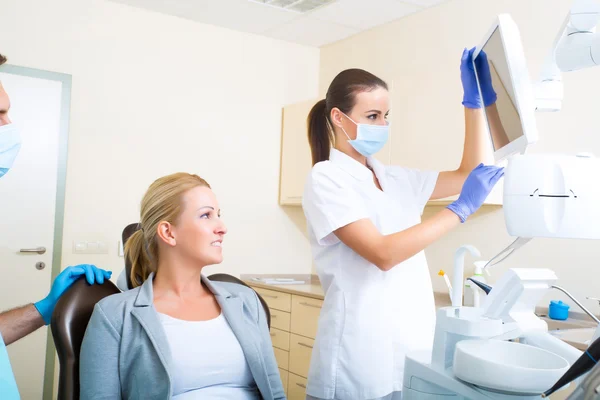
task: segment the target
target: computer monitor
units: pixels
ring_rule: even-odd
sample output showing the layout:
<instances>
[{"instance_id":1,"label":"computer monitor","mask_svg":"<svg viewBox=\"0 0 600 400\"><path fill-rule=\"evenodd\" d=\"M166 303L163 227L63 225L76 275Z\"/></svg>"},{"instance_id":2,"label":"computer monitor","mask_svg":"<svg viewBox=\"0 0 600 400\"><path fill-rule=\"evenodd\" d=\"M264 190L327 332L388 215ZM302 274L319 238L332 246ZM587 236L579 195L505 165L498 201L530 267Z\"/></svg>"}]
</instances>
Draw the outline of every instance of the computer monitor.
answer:
<instances>
[{"instance_id":1,"label":"computer monitor","mask_svg":"<svg viewBox=\"0 0 600 400\"><path fill-rule=\"evenodd\" d=\"M523 154L528 146L537 141L538 136L535 117L535 107L533 94L519 32L517 26L508 14L499 15L482 42L476 49L473 55L473 61L478 82L480 73L477 69L478 57L482 57L482 51L487 57L493 87L497 95L497 99L495 103L484 108L488 131L496 164L514 154Z\"/></svg>"}]
</instances>

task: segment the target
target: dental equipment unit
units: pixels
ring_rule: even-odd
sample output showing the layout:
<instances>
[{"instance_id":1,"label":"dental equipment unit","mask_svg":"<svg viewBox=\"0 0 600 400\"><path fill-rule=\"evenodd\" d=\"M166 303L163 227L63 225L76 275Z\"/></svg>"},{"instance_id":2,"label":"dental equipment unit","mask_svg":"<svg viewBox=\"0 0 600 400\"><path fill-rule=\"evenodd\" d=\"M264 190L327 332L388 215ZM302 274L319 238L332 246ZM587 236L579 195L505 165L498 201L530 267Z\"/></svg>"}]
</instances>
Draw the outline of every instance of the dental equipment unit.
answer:
<instances>
[{"instance_id":1,"label":"dental equipment unit","mask_svg":"<svg viewBox=\"0 0 600 400\"><path fill-rule=\"evenodd\" d=\"M559 111L562 99L561 71L569 71L593 65L600 59L600 38L593 30L600 17L600 4L590 0L576 0L570 14L555 42L553 51L542 71L542 81L536 87L536 99L530 82L518 28L509 15L500 15L474 53L474 61L483 51L487 55L494 88L498 97L494 112L485 110L490 142L496 163L507 161L503 191L503 206L507 232L517 240L485 266L490 267L504 260L534 238L600 239L600 185L595 183L600 175L600 160L590 155L525 154L526 149L538 139L534 111ZM592 399L589 394L596 390L600 393L600 370L596 363L600 355L600 339L595 339L586 352L582 352L548 333L547 323L535 314L535 308L548 292L557 286L557 277L552 270L540 268L510 268L492 287L472 281L488 293L481 307L463 307L458 293L462 290L463 274L454 276L452 305L438 310L432 351L414 352L406 356L403 386L403 400L417 400L542 399L578 377L583 381L571 396L573 400ZM599 326L593 338L600 336Z\"/></svg>"}]
</instances>

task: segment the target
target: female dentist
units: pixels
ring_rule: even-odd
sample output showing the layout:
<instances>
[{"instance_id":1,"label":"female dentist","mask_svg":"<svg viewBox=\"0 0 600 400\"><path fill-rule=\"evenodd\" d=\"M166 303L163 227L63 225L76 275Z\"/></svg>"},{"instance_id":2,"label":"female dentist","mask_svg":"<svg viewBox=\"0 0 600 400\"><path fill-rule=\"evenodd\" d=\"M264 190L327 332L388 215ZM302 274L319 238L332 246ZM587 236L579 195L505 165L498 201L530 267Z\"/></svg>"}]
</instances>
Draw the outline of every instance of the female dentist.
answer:
<instances>
[{"instance_id":1,"label":"female dentist","mask_svg":"<svg viewBox=\"0 0 600 400\"><path fill-rule=\"evenodd\" d=\"M424 249L460 224L479 208L495 184L503 175L503 169L481 164L487 154L486 129L482 107L494 104L496 97L486 63L476 66L481 73L482 99L479 94L471 61L473 51L464 50L460 66L464 95L466 133L462 160L458 170L438 173L421 171L400 167L386 167L371 156L383 147L388 137L389 94L386 83L368 72L357 69L345 70L335 77L325 97L313 107L308 118L308 135L314 165L306 183L303 201L314 259L325 296L308 376L307 399L401 399L405 355L410 351L432 348L435 320L434 297ZM427 200L447 197L460 193L459 199L426 221L421 222L421 215Z\"/></svg>"}]
</instances>

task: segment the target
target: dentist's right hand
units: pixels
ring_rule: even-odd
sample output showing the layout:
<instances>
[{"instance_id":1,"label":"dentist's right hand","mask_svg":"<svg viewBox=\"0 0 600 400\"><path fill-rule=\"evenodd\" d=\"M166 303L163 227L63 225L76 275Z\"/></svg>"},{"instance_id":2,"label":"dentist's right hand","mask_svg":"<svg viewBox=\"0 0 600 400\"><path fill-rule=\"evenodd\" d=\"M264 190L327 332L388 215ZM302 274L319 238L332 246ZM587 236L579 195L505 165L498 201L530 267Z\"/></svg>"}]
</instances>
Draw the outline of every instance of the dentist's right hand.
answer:
<instances>
[{"instance_id":1,"label":"dentist's right hand","mask_svg":"<svg viewBox=\"0 0 600 400\"><path fill-rule=\"evenodd\" d=\"M504 176L504 168L493 166L485 166L481 163L471 172L465 181L459 198L448 206L447 208L454 212L460 219L463 224L469 216L479 209L499 179Z\"/></svg>"}]
</instances>

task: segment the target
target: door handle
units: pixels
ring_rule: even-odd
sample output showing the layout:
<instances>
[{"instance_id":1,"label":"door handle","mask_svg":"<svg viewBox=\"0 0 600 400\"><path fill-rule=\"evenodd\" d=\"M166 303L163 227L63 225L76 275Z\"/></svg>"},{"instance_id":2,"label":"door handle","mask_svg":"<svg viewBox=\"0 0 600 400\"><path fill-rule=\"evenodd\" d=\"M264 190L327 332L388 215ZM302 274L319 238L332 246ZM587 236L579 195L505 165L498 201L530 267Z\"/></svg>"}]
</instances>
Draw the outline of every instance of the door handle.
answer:
<instances>
[{"instance_id":1,"label":"door handle","mask_svg":"<svg viewBox=\"0 0 600 400\"><path fill-rule=\"evenodd\" d=\"M30 253L45 254L46 250L46 248L44 247L36 247L38 248L26 249L20 249L20 253Z\"/></svg>"}]
</instances>

